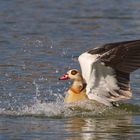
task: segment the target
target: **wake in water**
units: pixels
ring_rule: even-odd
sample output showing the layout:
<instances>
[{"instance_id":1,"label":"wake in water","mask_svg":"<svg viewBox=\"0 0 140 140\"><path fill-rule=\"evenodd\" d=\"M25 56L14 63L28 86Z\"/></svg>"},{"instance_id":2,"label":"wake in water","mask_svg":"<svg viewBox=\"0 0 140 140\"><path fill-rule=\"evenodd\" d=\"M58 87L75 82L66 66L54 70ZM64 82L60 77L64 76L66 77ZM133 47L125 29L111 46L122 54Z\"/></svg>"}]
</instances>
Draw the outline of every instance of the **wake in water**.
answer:
<instances>
[{"instance_id":1,"label":"wake in water","mask_svg":"<svg viewBox=\"0 0 140 140\"><path fill-rule=\"evenodd\" d=\"M104 112L105 108L101 108L97 107L96 108L90 104L86 102L85 102L74 104L69 105L64 103L62 100L62 102L58 101L52 102L43 102L37 99L32 105L24 105L23 107L13 110L13 108L9 109L0 109L0 114L3 115L26 116L37 116L44 117L42 116L51 117L70 117L80 115L80 116L82 115L91 114L89 115L102 114L100 113Z\"/></svg>"},{"instance_id":2,"label":"wake in water","mask_svg":"<svg viewBox=\"0 0 140 140\"><path fill-rule=\"evenodd\" d=\"M20 116L25 116L44 117L72 117L77 116L84 117L93 116L116 115L132 113L140 113L140 107L130 104L122 104L118 107L109 107L101 106L94 104L91 102L86 102L88 101L71 104L65 104L62 99L62 101L48 102L43 102L37 99L36 100L33 104L29 105L25 105L22 107L14 110L12 109L0 109L0 113L1 115Z\"/></svg>"}]
</instances>

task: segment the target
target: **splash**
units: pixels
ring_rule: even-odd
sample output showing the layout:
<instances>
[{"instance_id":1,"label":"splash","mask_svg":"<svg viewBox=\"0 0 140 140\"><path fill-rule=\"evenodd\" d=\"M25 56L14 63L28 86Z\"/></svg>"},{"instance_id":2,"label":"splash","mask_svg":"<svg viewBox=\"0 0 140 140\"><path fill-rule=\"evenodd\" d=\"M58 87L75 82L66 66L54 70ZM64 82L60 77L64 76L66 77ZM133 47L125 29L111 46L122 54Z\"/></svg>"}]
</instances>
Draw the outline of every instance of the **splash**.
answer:
<instances>
[{"instance_id":1,"label":"splash","mask_svg":"<svg viewBox=\"0 0 140 140\"><path fill-rule=\"evenodd\" d=\"M30 106L24 106L20 112L21 115L27 115L40 116L53 117L57 117L62 116L62 114L65 109L65 107L63 103L59 102L53 102L45 103L47 102L42 103L40 100L36 100L35 104L34 104Z\"/></svg>"},{"instance_id":2,"label":"splash","mask_svg":"<svg viewBox=\"0 0 140 140\"><path fill-rule=\"evenodd\" d=\"M20 108L16 109L17 110L9 109L10 110L4 109L0 109L0 114L4 115L17 116L27 116L44 117L66 117L83 116L89 116L93 115L102 114L106 109L106 107L100 106L96 106L90 103L91 102L84 101L86 102L81 102L70 104L66 104L62 101L64 100L58 100L51 102L42 102L41 100L37 99L35 99L34 103L29 105L25 105Z\"/></svg>"},{"instance_id":3,"label":"splash","mask_svg":"<svg viewBox=\"0 0 140 140\"><path fill-rule=\"evenodd\" d=\"M111 115L112 116L117 115L128 114L129 112L133 112L137 113L140 112L139 106L135 106L131 104L130 105L126 104L123 104L116 108L117 107L107 107L102 104L97 103L96 101L92 101L88 100L86 101L69 104L65 104L64 102L64 98L61 93L56 93L52 92L52 90L47 91L49 96L54 97L54 95L57 95L55 100L51 101L47 99L48 100L43 100L39 97L41 96L40 85L36 82L38 81L34 81L33 83L35 87L35 95L33 99L32 98L32 102L23 104L20 106L19 107L17 103L15 103L15 106L0 108L0 115L20 116L25 116L44 117L58 118L71 117L93 117L98 116L98 117Z\"/></svg>"},{"instance_id":4,"label":"splash","mask_svg":"<svg viewBox=\"0 0 140 140\"><path fill-rule=\"evenodd\" d=\"M104 106L100 106L94 103L88 102L87 101L83 102L76 103L72 104L66 104L63 102L58 101L52 102L43 102L39 100L35 100L37 101L33 103L35 104L29 105L25 105L21 108L19 108L16 110L10 110L0 109L0 113L1 115L20 116L25 116L44 117L58 118L71 117L78 117L76 116L83 117L91 117L99 116L97 117L106 116L123 115L135 113L140 113L140 109L138 110L139 107L128 104L124 104L119 107L116 108L112 107L114 108Z\"/></svg>"}]
</instances>

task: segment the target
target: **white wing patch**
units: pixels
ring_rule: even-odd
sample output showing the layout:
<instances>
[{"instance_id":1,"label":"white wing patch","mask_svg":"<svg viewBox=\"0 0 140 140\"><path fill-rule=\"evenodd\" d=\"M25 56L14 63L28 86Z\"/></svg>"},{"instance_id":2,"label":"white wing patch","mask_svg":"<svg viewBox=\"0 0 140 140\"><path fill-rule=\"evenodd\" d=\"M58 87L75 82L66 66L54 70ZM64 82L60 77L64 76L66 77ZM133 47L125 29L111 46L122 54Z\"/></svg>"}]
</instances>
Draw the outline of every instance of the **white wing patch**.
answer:
<instances>
[{"instance_id":1,"label":"white wing patch","mask_svg":"<svg viewBox=\"0 0 140 140\"><path fill-rule=\"evenodd\" d=\"M92 64L96 62L98 59L97 59L99 55L90 55L90 54L86 52L86 53L81 54L78 59L80 64L83 77L86 81L87 83L90 79L90 76L92 72Z\"/></svg>"},{"instance_id":2,"label":"white wing patch","mask_svg":"<svg viewBox=\"0 0 140 140\"><path fill-rule=\"evenodd\" d=\"M119 90L119 88L117 85L117 80L116 80L114 71L111 67L107 67L102 63L100 62L98 58L99 56L98 54L94 55L90 54L86 52L87 53L84 53L79 56L79 60L82 72L83 77L87 83L86 92L90 100L91 99L96 100L100 102L105 104L106 105L111 105L110 100L111 102L111 98L109 92L114 96L116 97L120 96L115 92L115 90Z\"/></svg>"}]
</instances>

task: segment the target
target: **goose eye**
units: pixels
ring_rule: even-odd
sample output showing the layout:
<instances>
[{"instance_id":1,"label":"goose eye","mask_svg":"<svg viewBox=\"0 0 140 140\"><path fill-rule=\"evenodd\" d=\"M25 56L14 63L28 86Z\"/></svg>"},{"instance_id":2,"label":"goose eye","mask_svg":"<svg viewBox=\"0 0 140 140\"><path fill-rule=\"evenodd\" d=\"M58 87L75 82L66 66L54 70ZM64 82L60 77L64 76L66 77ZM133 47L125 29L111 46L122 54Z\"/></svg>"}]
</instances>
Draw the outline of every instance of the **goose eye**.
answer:
<instances>
[{"instance_id":1,"label":"goose eye","mask_svg":"<svg viewBox=\"0 0 140 140\"><path fill-rule=\"evenodd\" d=\"M73 75L77 74L78 72L76 70L72 70L71 73Z\"/></svg>"}]
</instances>

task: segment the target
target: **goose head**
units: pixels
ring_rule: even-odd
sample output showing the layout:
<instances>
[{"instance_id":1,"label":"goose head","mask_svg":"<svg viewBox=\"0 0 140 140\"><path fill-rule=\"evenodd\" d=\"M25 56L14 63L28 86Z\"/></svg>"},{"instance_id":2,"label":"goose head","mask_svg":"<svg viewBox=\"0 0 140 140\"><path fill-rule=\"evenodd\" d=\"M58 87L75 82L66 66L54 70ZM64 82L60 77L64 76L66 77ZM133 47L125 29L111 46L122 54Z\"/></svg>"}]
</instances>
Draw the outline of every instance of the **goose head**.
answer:
<instances>
[{"instance_id":1,"label":"goose head","mask_svg":"<svg viewBox=\"0 0 140 140\"><path fill-rule=\"evenodd\" d=\"M76 80L81 80L82 82L83 79L81 74L77 69L74 69L70 70L65 74L61 77L60 76L59 80L69 80L67 79Z\"/></svg>"},{"instance_id":2,"label":"goose head","mask_svg":"<svg viewBox=\"0 0 140 140\"><path fill-rule=\"evenodd\" d=\"M77 102L83 100L87 100L88 98L86 94L86 84L83 78L81 72L76 69L71 69L73 70L69 70L66 74L59 78L59 80L66 80L70 79L74 81L71 87L69 88L68 93L68 94L65 98L65 102L68 103L72 103Z\"/></svg>"}]
</instances>

